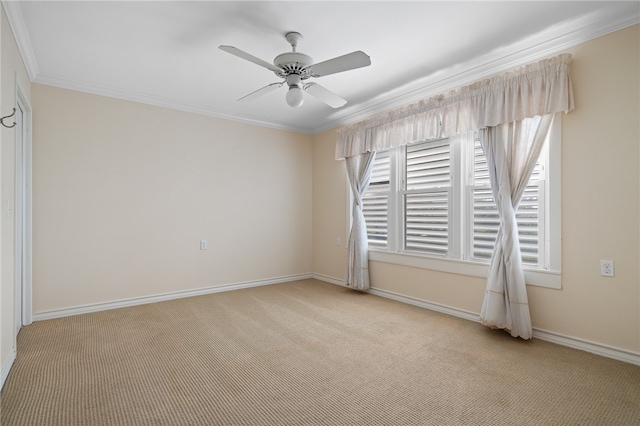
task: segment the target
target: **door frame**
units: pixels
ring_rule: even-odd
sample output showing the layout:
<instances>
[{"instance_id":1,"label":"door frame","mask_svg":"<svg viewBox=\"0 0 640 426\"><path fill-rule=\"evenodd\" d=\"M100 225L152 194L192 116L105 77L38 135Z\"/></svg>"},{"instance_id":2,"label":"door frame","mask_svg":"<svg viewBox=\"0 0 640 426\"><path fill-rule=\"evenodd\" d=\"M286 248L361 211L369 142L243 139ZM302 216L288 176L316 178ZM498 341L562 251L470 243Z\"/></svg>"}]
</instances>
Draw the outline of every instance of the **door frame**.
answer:
<instances>
[{"instance_id":1,"label":"door frame","mask_svg":"<svg viewBox=\"0 0 640 426\"><path fill-rule=\"evenodd\" d=\"M14 176L15 192L14 200L15 222L15 234L14 245L15 249L14 266L14 273L16 308L15 329L19 330L21 326L32 324L32 135L32 109L30 103L25 95L25 91L20 84L15 74L15 90L16 108L22 111L21 126L17 126L14 134L15 148L14 154L15 168ZM22 170L22 180L17 176ZM22 199L22 206L16 205ZM22 155L17 155L20 147ZM22 227L17 225L20 219ZM21 191L23 197L18 197Z\"/></svg>"}]
</instances>

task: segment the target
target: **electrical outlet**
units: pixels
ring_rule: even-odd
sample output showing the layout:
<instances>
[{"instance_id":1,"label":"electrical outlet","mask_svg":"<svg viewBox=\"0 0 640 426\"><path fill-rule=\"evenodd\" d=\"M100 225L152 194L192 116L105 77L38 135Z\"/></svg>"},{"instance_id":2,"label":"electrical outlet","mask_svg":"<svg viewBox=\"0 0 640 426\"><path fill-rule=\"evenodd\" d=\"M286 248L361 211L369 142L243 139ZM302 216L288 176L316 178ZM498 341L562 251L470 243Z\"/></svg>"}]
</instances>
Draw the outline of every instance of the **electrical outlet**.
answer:
<instances>
[{"instance_id":1,"label":"electrical outlet","mask_svg":"<svg viewBox=\"0 0 640 426\"><path fill-rule=\"evenodd\" d=\"M601 276L613 277L614 275L614 262L611 260L601 260Z\"/></svg>"},{"instance_id":2,"label":"electrical outlet","mask_svg":"<svg viewBox=\"0 0 640 426\"><path fill-rule=\"evenodd\" d=\"M207 241L205 240L201 240L200 243L200 249L202 250L206 250L207 248Z\"/></svg>"}]
</instances>

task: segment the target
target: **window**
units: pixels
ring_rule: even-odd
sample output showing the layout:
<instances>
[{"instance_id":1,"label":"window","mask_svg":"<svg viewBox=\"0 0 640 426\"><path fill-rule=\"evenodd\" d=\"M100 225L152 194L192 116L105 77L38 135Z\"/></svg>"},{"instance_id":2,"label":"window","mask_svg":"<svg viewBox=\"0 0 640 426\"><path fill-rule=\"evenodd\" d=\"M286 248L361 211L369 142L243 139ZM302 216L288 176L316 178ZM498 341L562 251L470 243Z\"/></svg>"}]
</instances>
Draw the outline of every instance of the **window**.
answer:
<instances>
[{"instance_id":1,"label":"window","mask_svg":"<svg viewBox=\"0 0 640 426\"><path fill-rule=\"evenodd\" d=\"M377 153L369 186L363 198L363 208L366 221L370 252L370 259L479 276L486 276L499 225L499 218L491 190L486 160L479 140L475 132L444 139L424 141ZM559 202L551 203L552 199L559 200L559 127L554 123L516 213L522 257L527 283L559 288L560 282Z\"/></svg>"},{"instance_id":2,"label":"window","mask_svg":"<svg viewBox=\"0 0 640 426\"><path fill-rule=\"evenodd\" d=\"M472 226L471 251L469 257L474 260L489 261L491 257L497 234L499 223L499 218L496 205L491 192L487 163L479 140L475 138L474 142L473 163L473 181L470 187L472 203ZM541 264L544 259L544 240L539 239L539 235L544 235L545 215L540 213L545 211L545 203L544 190L546 181L544 173L547 154L543 153L538 161L523 195L516 213L516 218L518 226L520 246L523 264L543 268L549 265Z\"/></svg>"},{"instance_id":3,"label":"window","mask_svg":"<svg viewBox=\"0 0 640 426\"><path fill-rule=\"evenodd\" d=\"M376 155L369 186L363 197L363 210L367 228L368 242L370 246L379 247L383 248L387 247L388 231L388 210L390 186L390 159L389 152L385 151L376 154Z\"/></svg>"},{"instance_id":4,"label":"window","mask_svg":"<svg viewBox=\"0 0 640 426\"><path fill-rule=\"evenodd\" d=\"M449 205L452 198L451 155L449 140L445 139L414 144L404 147L404 187L403 191L404 217L404 250L428 253L439 256L447 256L449 252L449 209Z\"/></svg>"}]
</instances>

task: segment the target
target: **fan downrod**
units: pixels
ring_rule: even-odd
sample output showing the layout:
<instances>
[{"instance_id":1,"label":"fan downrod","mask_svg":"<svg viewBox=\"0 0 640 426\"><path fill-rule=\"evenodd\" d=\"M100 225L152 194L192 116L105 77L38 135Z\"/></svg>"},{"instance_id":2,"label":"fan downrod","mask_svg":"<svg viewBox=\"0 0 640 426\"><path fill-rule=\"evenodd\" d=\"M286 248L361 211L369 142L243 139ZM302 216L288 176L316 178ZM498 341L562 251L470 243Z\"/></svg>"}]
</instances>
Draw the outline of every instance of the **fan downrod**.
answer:
<instances>
[{"instance_id":1,"label":"fan downrod","mask_svg":"<svg viewBox=\"0 0 640 426\"><path fill-rule=\"evenodd\" d=\"M286 39L292 47L294 53L296 50L298 43L303 37L300 33L296 32L288 32L285 36Z\"/></svg>"}]
</instances>

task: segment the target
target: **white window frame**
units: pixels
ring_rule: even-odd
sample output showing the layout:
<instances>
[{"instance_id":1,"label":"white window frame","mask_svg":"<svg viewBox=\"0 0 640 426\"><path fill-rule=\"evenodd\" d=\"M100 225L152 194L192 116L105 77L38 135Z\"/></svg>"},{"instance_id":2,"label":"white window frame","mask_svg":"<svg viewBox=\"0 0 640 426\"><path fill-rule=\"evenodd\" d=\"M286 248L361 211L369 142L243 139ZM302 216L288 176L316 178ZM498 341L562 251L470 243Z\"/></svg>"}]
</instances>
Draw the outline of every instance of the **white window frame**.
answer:
<instances>
[{"instance_id":1,"label":"white window frame","mask_svg":"<svg viewBox=\"0 0 640 426\"><path fill-rule=\"evenodd\" d=\"M388 227L388 240L386 248L369 247L369 260L469 276L487 278L489 267L488 263L468 259L469 250L465 245L470 239L469 220L463 220L463 214L469 209L468 192L459 180L463 177L459 169L465 166L461 164L461 158L470 158L458 151L473 146L473 134L464 134L450 137L451 142L452 155L452 185L458 185L462 190L454 191L455 197L451 199L452 236L449 257L439 257L403 250L403 228L402 193L404 174L403 161L398 161L397 157L404 155L405 146L390 150L391 168L391 180L389 198ZM544 171L545 188L544 193L544 202L540 204L544 212L544 225L539 238L544 238L544 250L538 255L544 257L541 265L536 268L524 264L525 278L527 285L561 289L561 114L557 112L550 130L545 150L542 155L546 155Z\"/></svg>"}]
</instances>

